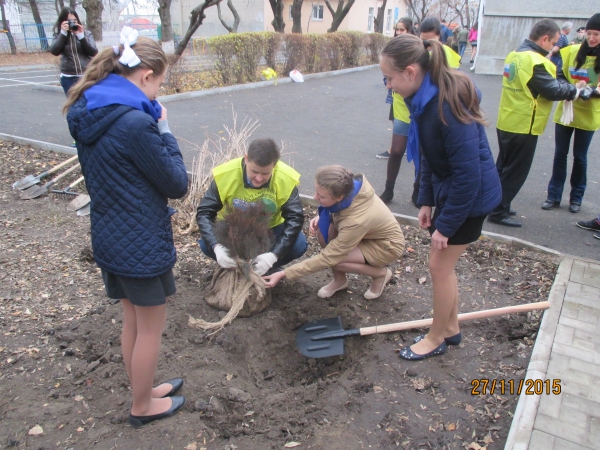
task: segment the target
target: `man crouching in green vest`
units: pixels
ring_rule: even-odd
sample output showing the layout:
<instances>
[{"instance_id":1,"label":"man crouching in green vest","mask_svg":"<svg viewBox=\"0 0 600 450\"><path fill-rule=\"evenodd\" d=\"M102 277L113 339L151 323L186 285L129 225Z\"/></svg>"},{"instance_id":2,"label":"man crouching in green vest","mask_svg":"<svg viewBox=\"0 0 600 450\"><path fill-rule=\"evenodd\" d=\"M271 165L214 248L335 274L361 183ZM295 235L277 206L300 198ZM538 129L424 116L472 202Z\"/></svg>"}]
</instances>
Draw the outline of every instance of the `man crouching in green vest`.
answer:
<instances>
[{"instance_id":1,"label":"man crouching in green vest","mask_svg":"<svg viewBox=\"0 0 600 450\"><path fill-rule=\"evenodd\" d=\"M500 178L502 190L502 200L498 207L487 217L489 222L511 227L521 227L522 223L510 217L517 213L509 207L525 182L532 164L538 137L543 133L550 115L553 101L566 100L573 100L578 96L579 90L576 86L556 79L556 66L545 57L559 39L560 29L554 21L549 19L542 19L533 26L529 36L517 50L510 53L505 60L497 126L499 149L496 165Z\"/></svg>"},{"instance_id":2,"label":"man crouching in green vest","mask_svg":"<svg viewBox=\"0 0 600 450\"><path fill-rule=\"evenodd\" d=\"M280 160L280 151L273 139L257 139L251 142L244 157L236 158L213 169L214 179L202 199L197 209L197 221L201 236L199 245L203 253L216 261L222 268L233 268L238 266L224 247L218 243L214 234L213 226L225 204L243 208L248 203L263 202L268 210L272 214L271 225L275 237L275 241L270 251L256 257L253 266L255 272L262 276L270 270L284 265L302 256L308 247L303 231L304 215L298 189L300 174Z\"/></svg>"}]
</instances>

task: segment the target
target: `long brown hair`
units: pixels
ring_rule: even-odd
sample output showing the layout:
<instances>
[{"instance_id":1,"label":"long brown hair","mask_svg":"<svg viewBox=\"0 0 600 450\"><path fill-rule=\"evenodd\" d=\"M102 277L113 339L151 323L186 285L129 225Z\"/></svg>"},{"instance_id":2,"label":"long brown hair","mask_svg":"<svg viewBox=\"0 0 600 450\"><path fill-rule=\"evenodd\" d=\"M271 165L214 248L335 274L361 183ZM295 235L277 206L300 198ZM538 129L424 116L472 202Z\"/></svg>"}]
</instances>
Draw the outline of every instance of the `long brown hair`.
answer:
<instances>
[{"instance_id":1,"label":"long brown hair","mask_svg":"<svg viewBox=\"0 0 600 450\"><path fill-rule=\"evenodd\" d=\"M436 40L424 41L413 35L403 34L389 41L382 51L380 55L386 57L392 68L399 72L403 72L410 64L417 64L425 71L429 71L432 82L439 88L439 114L444 124L447 124L443 115L443 106L444 102L448 103L454 116L462 123L466 124L476 122L486 125L484 114L481 109L474 84L468 76L456 70L449 67L442 44Z\"/></svg>"},{"instance_id":2,"label":"long brown hair","mask_svg":"<svg viewBox=\"0 0 600 450\"><path fill-rule=\"evenodd\" d=\"M69 109L81 96L88 89L112 73L126 77L141 69L152 70L156 76L163 74L167 67L167 58L160 45L151 39L146 37L138 37L136 42L132 47L138 57L142 62L133 68L122 64L118 61L123 51L123 45L119 45L119 55L116 55L112 47L106 48L91 60L82 78L69 90L67 100L63 108L63 113L67 113Z\"/></svg>"}]
</instances>

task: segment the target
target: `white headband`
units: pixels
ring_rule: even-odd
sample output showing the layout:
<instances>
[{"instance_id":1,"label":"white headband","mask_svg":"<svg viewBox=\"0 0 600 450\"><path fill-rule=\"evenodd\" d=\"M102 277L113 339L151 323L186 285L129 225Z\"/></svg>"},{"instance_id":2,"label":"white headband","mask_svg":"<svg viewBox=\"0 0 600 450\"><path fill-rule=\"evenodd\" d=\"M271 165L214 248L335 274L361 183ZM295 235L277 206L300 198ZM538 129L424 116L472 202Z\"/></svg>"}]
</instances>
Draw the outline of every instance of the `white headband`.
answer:
<instances>
[{"instance_id":1,"label":"white headband","mask_svg":"<svg viewBox=\"0 0 600 450\"><path fill-rule=\"evenodd\" d=\"M127 26L124 26L120 34L120 42L124 47L121 58L119 60L120 63L129 67L134 67L140 64L142 62L135 53L131 46L135 44L137 40L138 34L137 30Z\"/></svg>"}]
</instances>

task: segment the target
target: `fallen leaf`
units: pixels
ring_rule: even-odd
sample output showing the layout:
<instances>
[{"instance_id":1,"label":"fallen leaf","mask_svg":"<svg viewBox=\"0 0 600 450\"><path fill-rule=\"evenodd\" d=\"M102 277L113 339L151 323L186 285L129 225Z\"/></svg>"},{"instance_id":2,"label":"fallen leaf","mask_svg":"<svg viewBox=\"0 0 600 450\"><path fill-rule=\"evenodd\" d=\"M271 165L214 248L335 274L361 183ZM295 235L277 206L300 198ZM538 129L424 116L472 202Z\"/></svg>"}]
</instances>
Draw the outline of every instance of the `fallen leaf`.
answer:
<instances>
[{"instance_id":1,"label":"fallen leaf","mask_svg":"<svg viewBox=\"0 0 600 450\"><path fill-rule=\"evenodd\" d=\"M469 450L480 450L483 448L480 445L475 442L473 442L469 444L467 448Z\"/></svg>"},{"instance_id":2,"label":"fallen leaf","mask_svg":"<svg viewBox=\"0 0 600 450\"><path fill-rule=\"evenodd\" d=\"M85 429L82 427L78 427L76 431L79 432L83 432Z\"/></svg>"},{"instance_id":3,"label":"fallen leaf","mask_svg":"<svg viewBox=\"0 0 600 450\"><path fill-rule=\"evenodd\" d=\"M232 379L233 379L234 375L232 374L227 374L226 376L226 380L229 381Z\"/></svg>"},{"instance_id":4,"label":"fallen leaf","mask_svg":"<svg viewBox=\"0 0 600 450\"><path fill-rule=\"evenodd\" d=\"M444 425L446 426L445 427L446 431L454 431L456 429L456 425L453 423L448 423Z\"/></svg>"},{"instance_id":5,"label":"fallen leaf","mask_svg":"<svg viewBox=\"0 0 600 450\"><path fill-rule=\"evenodd\" d=\"M28 435L33 436L37 436L43 434L43 428L39 425L35 425L35 426L31 428L28 432Z\"/></svg>"},{"instance_id":6,"label":"fallen leaf","mask_svg":"<svg viewBox=\"0 0 600 450\"><path fill-rule=\"evenodd\" d=\"M249 411L244 415L247 416L251 416L256 412L252 411Z\"/></svg>"},{"instance_id":7,"label":"fallen leaf","mask_svg":"<svg viewBox=\"0 0 600 450\"><path fill-rule=\"evenodd\" d=\"M82 400L83 400L83 396L79 395L76 395L74 398L74 400L78 402Z\"/></svg>"},{"instance_id":8,"label":"fallen leaf","mask_svg":"<svg viewBox=\"0 0 600 450\"><path fill-rule=\"evenodd\" d=\"M470 406L472 405L467 404L465 408L466 411L470 413L473 413L475 411L474 407Z\"/></svg>"},{"instance_id":9,"label":"fallen leaf","mask_svg":"<svg viewBox=\"0 0 600 450\"><path fill-rule=\"evenodd\" d=\"M285 448L292 448L297 447L301 445L301 443L292 441L293 442L289 442L284 445Z\"/></svg>"},{"instance_id":10,"label":"fallen leaf","mask_svg":"<svg viewBox=\"0 0 600 450\"><path fill-rule=\"evenodd\" d=\"M494 442L494 441L489 433L488 435L487 435L483 438L483 442L487 445L486 446Z\"/></svg>"},{"instance_id":11,"label":"fallen leaf","mask_svg":"<svg viewBox=\"0 0 600 450\"><path fill-rule=\"evenodd\" d=\"M425 283L427 278L424 275L422 278L421 276L418 280L419 284L423 284Z\"/></svg>"},{"instance_id":12,"label":"fallen leaf","mask_svg":"<svg viewBox=\"0 0 600 450\"><path fill-rule=\"evenodd\" d=\"M196 450L197 448L197 444L195 441L187 445L184 449L187 450Z\"/></svg>"},{"instance_id":13,"label":"fallen leaf","mask_svg":"<svg viewBox=\"0 0 600 450\"><path fill-rule=\"evenodd\" d=\"M375 393L382 392L383 390L383 388L379 386L375 385L373 388L373 390Z\"/></svg>"}]
</instances>

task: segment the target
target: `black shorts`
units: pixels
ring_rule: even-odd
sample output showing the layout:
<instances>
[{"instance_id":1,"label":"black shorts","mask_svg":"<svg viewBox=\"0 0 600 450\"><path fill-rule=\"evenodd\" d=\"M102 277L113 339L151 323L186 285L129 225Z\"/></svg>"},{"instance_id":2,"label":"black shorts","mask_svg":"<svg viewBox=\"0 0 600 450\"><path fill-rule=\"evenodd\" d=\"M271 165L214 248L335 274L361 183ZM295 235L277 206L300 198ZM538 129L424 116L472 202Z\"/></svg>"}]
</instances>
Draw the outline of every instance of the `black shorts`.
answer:
<instances>
[{"instance_id":1,"label":"black shorts","mask_svg":"<svg viewBox=\"0 0 600 450\"><path fill-rule=\"evenodd\" d=\"M465 245L477 241L481 235L482 227L487 214L482 216L472 217L468 217L458 229L453 236L448 239L448 245ZM432 223L428 230L431 236L436 231L435 222L439 215L440 209L435 207L435 211L431 221Z\"/></svg>"},{"instance_id":2,"label":"black shorts","mask_svg":"<svg viewBox=\"0 0 600 450\"><path fill-rule=\"evenodd\" d=\"M151 278L136 278L122 277L101 269L103 279L107 296L112 299L120 299L127 298L133 305L140 306L156 306L166 304L166 298L174 294L176 290L174 277L172 269L157 277Z\"/></svg>"}]
</instances>

